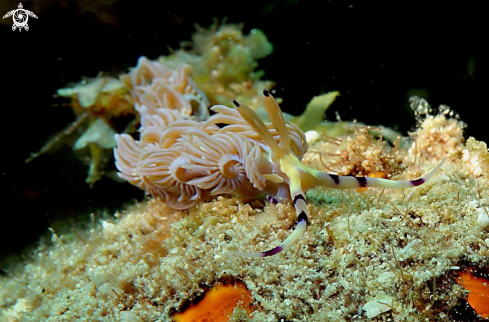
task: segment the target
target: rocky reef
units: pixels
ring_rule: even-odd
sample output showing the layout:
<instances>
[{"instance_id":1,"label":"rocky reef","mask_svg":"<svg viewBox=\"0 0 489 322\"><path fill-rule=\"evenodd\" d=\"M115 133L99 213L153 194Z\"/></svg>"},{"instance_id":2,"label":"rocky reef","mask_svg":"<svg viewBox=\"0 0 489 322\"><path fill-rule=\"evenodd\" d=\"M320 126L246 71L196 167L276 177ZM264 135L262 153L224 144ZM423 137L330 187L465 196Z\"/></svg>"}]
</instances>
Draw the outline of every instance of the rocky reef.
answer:
<instances>
[{"instance_id":1,"label":"rocky reef","mask_svg":"<svg viewBox=\"0 0 489 322\"><path fill-rule=\"evenodd\" d=\"M265 258L246 258L231 253L262 251L278 245L292 233L298 217L291 202L281 203L260 196L208 195L204 198L189 198L176 210L152 189L159 184L168 189L168 201L180 200L176 192L158 177L153 182L138 176L134 154L128 155L125 179L150 186L147 191L155 195L112 215L93 217L91 224L62 231L51 230L51 240L44 240L28 259L9 268L0 279L0 319L7 321L187 321L182 313L195 306L220 285L231 285L240 291L229 309L211 313L215 320L246 321L461 321L468 316L475 320L486 317L489 313L468 298L465 284L485 281L489 272L489 213L488 206L489 154L486 144L472 137L464 139L464 123L446 106L433 110L424 99L413 98L411 103L418 120L417 129L405 138L391 130L344 122L319 123L315 116L308 125L307 118L298 118L309 131L305 135L309 143L295 147L303 154L301 162L310 168L344 176L371 177L399 180L412 180L421 177L445 159L442 168L423 185L406 189L367 188L340 190L318 187L307 191L308 228L299 240L279 254ZM173 57L159 59L158 64L168 65L168 78L149 76L156 63L144 60L141 76L117 82L117 94L123 87L124 111L135 103L134 114L146 112L144 143L134 149L168 148L151 127L171 125L178 121L198 127L198 117L208 118L205 95L215 104L237 94L248 104L259 107L262 101L254 86L267 87L253 72L256 60L271 51L264 36L258 33L245 37L234 29L216 29L196 37L204 44L213 39L219 47L196 47L196 53L177 52ZM247 44L241 77L234 83L220 60L235 62L233 55L240 51L227 46L230 38L237 47ZM211 67L195 64L195 84L187 75L190 71L183 65L206 55L215 60L216 73L204 77ZM266 145L237 120L235 129L255 139L257 147ZM178 104L163 123L159 104ZM339 93L331 92L315 111L324 111ZM78 102L80 91L65 90L65 94ZM286 132L303 138L298 126ZM85 136L87 146L102 138ZM213 124L208 137L222 130ZM127 142L133 146L139 144L124 133ZM185 141L178 136L171 140L174 145ZM105 94L102 81L95 92ZM267 172L269 181L278 179ZM222 52L214 53L211 48L221 48ZM238 117L230 111L225 117ZM152 89L142 88L139 80ZM199 158L202 164L211 159ZM209 153L210 148L197 151ZM113 141L103 149L113 147Z\"/></svg>"},{"instance_id":2,"label":"rocky reef","mask_svg":"<svg viewBox=\"0 0 489 322\"><path fill-rule=\"evenodd\" d=\"M463 123L444 114L425 114L417 131L411 134L409 148L390 148L361 131L334 144L318 139L304 156L303 163L320 168L324 162L346 174L382 172L395 179L408 179L418 177L433 167L444 157L448 159L439 173L424 185L410 189L372 189L344 191L316 187L307 193L311 215L309 228L302 239L283 254L265 259L248 259L227 254L232 250L260 250L277 244L287 236L296 219L293 209L289 204L272 205L264 200L223 196L209 202L201 202L186 210L173 210L157 199L151 199L122 211L111 218L94 218L91 227L77 230L77 234L52 232L52 240L41 245L27 262L20 263L1 279L0 306L5 321L65 321L82 320L88 316L97 321L172 321L172 316L203 295L213 285L223 280L243 281L252 295L252 313L249 317L237 308L233 318L257 321L336 321L365 320L416 321L427 319L457 320L457 313L464 304L466 293L457 282L458 273L474 266L482 275L486 270L489 247L487 203L489 155L485 143L463 137ZM332 154L320 162L317 151L328 151ZM349 160L362 160L353 165Z\"/></svg>"}]
</instances>

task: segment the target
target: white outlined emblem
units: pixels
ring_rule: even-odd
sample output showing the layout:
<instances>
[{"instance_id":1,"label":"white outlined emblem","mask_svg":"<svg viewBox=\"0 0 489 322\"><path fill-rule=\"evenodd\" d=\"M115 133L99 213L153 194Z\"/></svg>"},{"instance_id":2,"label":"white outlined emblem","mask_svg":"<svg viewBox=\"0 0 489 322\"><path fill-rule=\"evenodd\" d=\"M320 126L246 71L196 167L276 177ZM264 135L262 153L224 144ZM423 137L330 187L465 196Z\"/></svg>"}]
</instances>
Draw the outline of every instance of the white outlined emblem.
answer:
<instances>
[{"instance_id":1,"label":"white outlined emblem","mask_svg":"<svg viewBox=\"0 0 489 322\"><path fill-rule=\"evenodd\" d=\"M18 27L19 31L21 31L23 27L27 32L29 29L29 27L27 23L28 21L28 17L30 16L37 19L39 17L32 12L28 10L23 9L23 5L19 2L18 9L10 11L2 17L5 18L3 19L13 16L13 23L12 30L15 31Z\"/></svg>"}]
</instances>

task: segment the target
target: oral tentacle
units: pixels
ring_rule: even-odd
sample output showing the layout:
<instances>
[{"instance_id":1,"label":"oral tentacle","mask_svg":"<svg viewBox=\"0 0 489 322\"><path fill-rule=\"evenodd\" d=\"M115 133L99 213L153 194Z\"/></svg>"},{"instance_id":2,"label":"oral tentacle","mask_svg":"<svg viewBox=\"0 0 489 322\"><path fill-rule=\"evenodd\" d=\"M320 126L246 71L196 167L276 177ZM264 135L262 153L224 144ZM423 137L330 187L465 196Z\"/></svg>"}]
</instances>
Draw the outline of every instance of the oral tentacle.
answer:
<instances>
[{"instance_id":1,"label":"oral tentacle","mask_svg":"<svg viewBox=\"0 0 489 322\"><path fill-rule=\"evenodd\" d=\"M436 167L423 177L413 180L398 180L400 181L371 177L363 177L341 176L318 171L314 171L313 174L315 181L311 186L322 186L337 189L350 189L371 187L392 188L409 188L421 185L433 177L442 166L446 159L443 159Z\"/></svg>"},{"instance_id":2,"label":"oral tentacle","mask_svg":"<svg viewBox=\"0 0 489 322\"><path fill-rule=\"evenodd\" d=\"M306 230L307 224L308 219L306 214L303 211L298 218L298 222L293 232L279 245L269 250L265 251L254 252L248 253L242 252L230 251L229 254L237 256L246 257L251 257L256 258L267 257L275 255L285 250L294 243L303 235Z\"/></svg>"}]
</instances>

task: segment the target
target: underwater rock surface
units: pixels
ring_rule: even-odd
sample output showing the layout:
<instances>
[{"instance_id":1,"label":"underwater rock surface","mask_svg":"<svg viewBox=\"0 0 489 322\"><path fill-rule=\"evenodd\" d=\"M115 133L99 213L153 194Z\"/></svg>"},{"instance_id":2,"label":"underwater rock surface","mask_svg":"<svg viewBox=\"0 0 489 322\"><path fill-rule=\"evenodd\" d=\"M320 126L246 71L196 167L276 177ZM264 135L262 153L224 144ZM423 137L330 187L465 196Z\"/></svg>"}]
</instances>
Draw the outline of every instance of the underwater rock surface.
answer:
<instances>
[{"instance_id":1,"label":"underwater rock surface","mask_svg":"<svg viewBox=\"0 0 489 322\"><path fill-rule=\"evenodd\" d=\"M263 259L254 259L231 256L228 251L259 251L277 245L289 235L297 219L293 207L287 204L272 205L263 200L221 196L210 202L201 202L187 210L173 210L158 200L151 199L127 209L111 218L94 218L92 227L77 228L76 233L58 235L53 230L51 243L43 243L26 262L20 263L0 279L0 318L4 321L172 321L173 316L201 298L215 284L223 280L243 281L251 293L253 313L251 319L242 308L235 309L232 321L418 321L422 319L456 321L467 292L456 281L457 273L470 265L485 271L489 249L487 197L489 173L489 154L485 143L463 137L464 124L444 114L425 115L418 129L407 142L390 148L360 131L336 144L320 139L313 144L303 158L303 164L325 171L328 165L344 175L382 175L394 179L414 179L429 171L445 157L447 161L439 172L425 184L411 189L386 189L374 188L343 191L316 187L308 192L310 224L303 238L281 254ZM324 155L329 150L334 156Z\"/></svg>"}]
</instances>

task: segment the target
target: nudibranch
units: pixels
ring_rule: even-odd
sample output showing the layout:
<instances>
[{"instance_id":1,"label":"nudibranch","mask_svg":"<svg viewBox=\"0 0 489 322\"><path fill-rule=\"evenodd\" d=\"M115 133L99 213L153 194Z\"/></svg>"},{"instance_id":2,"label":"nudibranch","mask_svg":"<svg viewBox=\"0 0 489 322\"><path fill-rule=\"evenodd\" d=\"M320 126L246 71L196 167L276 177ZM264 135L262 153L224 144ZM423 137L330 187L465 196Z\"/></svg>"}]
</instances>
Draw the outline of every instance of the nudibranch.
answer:
<instances>
[{"instance_id":1,"label":"nudibranch","mask_svg":"<svg viewBox=\"0 0 489 322\"><path fill-rule=\"evenodd\" d=\"M290 140L287 133L283 116L278 105L270 93L264 89L264 102L267 113L274 127L280 135L280 143L276 142L263 122L250 107L234 102L239 113L246 121L268 145L267 158L274 177L273 182L278 185L274 191L267 189L269 193L275 192L275 199L282 201L290 200L295 208L298 219L297 226L291 235L279 245L267 251L249 253L231 252L236 255L251 257L265 257L274 255L282 251L299 239L306 229L309 214L305 196L305 192L314 186L322 186L337 189L347 189L372 187L393 188L406 188L419 186L431 178L441 167L445 160L441 162L430 172L424 177L414 180L398 181L372 177L363 177L341 176L312 169L302 164L290 149Z\"/></svg>"},{"instance_id":2,"label":"nudibranch","mask_svg":"<svg viewBox=\"0 0 489 322\"><path fill-rule=\"evenodd\" d=\"M398 181L380 178L341 176L314 170L302 164L300 160L307 150L307 143L304 133L293 123L286 124L279 106L267 89L263 91L265 108L271 122L264 123L250 107L234 101L235 109L218 104L211 108L215 114L201 121L172 107L172 101L187 107L189 98L172 89L173 84L160 86L160 90L151 92L151 99L147 99L147 87L154 86L154 82L162 82L162 78L148 78L147 84L138 86L133 93L141 121L139 142L127 134L115 135L117 146L114 153L120 176L176 209L190 208L200 200L221 194L231 194L252 197L267 195L275 202L291 202L295 208L298 222L294 231L279 245L269 250L250 253L230 252L235 255L254 257L266 257L280 253L300 238L306 229L309 214L305 194L308 189L318 186L340 189L375 187L392 188L405 188L419 186L431 178L442 167L443 161L424 177L410 181ZM178 82L194 85L183 73ZM143 72L147 73L148 67L158 67L145 61ZM173 94L173 100L164 99Z\"/></svg>"}]
</instances>

